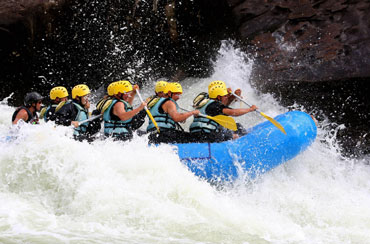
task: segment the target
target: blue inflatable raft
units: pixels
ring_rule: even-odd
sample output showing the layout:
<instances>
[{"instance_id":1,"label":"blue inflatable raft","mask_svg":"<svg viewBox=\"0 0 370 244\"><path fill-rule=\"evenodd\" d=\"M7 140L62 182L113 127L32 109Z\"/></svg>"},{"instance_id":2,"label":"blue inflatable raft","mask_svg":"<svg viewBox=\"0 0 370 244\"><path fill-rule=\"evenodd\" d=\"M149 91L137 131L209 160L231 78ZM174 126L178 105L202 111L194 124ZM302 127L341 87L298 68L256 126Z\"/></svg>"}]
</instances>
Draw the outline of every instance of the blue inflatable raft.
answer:
<instances>
[{"instance_id":1,"label":"blue inflatable raft","mask_svg":"<svg viewBox=\"0 0 370 244\"><path fill-rule=\"evenodd\" d=\"M210 181L232 181L239 177L247 175L252 178L259 174L266 172L283 163L295 157L304 150L315 140L317 132L317 128L314 121L308 114L298 111L291 111L276 117L275 120L279 122L284 128L288 135L284 134L271 123L268 121L259 124L248 130L248 134L235 140L218 143L202 143L174 144L177 148L180 159L196 175Z\"/></svg>"}]
</instances>

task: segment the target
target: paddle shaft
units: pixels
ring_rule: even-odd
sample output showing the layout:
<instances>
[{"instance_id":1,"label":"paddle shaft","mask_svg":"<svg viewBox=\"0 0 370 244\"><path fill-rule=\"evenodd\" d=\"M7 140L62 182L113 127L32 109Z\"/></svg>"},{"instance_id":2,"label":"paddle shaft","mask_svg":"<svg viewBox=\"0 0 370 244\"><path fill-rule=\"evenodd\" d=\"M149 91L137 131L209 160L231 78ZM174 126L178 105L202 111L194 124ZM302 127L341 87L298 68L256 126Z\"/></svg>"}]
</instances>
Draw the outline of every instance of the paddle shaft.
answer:
<instances>
[{"instance_id":1,"label":"paddle shaft","mask_svg":"<svg viewBox=\"0 0 370 244\"><path fill-rule=\"evenodd\" d=\"M139 89L136 89L136 92L139 97L140 101L143 102L144 102L139 91ZM145 110L148 110L147 106L145 106Z\"/></svg>"},{"instance_id":2,"label":"paddle shaft","mask_svg":"<svg viewBox=\"0 0 370 244\"><path fill-rule=\"evenodd\" d=\"M186 112L190 112L192 111L179 107L180 109ZM203 117L207 118L208 116L203 114L199 114L197 115Z\"/></svg>"},{"instance_id":3,"label":"paddle shaft","mask_svg":"<svg viewBox=\"0 0 370 244\"><path fill-rule=\"evenodd\" d=\"M258 111L260 110L254 110L257 112L263 117L270 121L273 124L281 131L286 135L287 134L285 130L281 124L274 119L268 116L262 112ZM232 94L241 101L247 105L247 106L252 107L251 105L250 105L243 99L239 96L237 95L233 92L230 93Z\"/></svg>"},{"instance_id":4,"label":"paddle shaft","mask_svg":"<svg viewBox=\"0 0 370 244\"><path fill-rule=\"evenodd\" d=\"M253 106L248 103L243 99L239 96L237 95L233 92L230 93L233 95L245 104L250 107L251 107ZM258 110L254 110L257 112L262 113Z\"/></svg>"},{"instance_id":5,"label":"paddle shaft","mask_svg":"<svg viewBox=\"0 0 370 244\"><path fill-rule=\"evenodd\" d=\"M160 130L155 120L147 107L146 105L145 108L145 109L151 121L152 121L156 128L158 132L159 134L160 132ZM139 89L136 89L136 93L138 94L139 98L142 101L140 102L144 102L139 91Z\"/></svg>"},{"instance_id":6,"label":"paddle shaft","mask_svg":"<svg viewBox=\"0 0 370 244\"><path fill-rule=\"evenodd\" d=\"M90 118L82 121L78 121L79 125L80 125L87 122L94 120L101 117L103 115L99 114L101 115L97 115Z\"/></svg>"}]
</instances>

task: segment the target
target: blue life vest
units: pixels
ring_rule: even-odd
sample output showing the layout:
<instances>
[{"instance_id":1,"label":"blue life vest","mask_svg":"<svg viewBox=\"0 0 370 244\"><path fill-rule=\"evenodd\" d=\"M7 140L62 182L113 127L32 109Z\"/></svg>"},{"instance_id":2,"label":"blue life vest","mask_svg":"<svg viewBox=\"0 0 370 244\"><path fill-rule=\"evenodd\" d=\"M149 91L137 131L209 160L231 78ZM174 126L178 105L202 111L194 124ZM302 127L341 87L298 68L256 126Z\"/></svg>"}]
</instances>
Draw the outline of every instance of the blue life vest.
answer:
<instances>
[{"instance_id":1,"label":"blue life vest","mask_svg":"<svg viewBox=\"0 0 370 244\"><path fill-rule=\"evenodd\" d=\"M160 113L159 110L162 105L167 101L170 100L174 102L177 110L179 107L177 103L171 98L160 98L159 100L150 110L151 113L159 128L162 129L174 130L178 127L178 123L177 123L171 118L169 114L165 113ZM149 120L149 124L147 128L147 132L153 131L157 129L156 128L154 124L153 124L151 120Z\"/></svg>"},{"instance_id":2,"label":"blue life vest","mask_svg":"<svg viewBox=\"0 0 370 244\"><path fill-rule=\"evenodd\" d=\"M207 118L202 116L197 116L199 117L194 117L194 119L192 123L189 128L190 133L201 132L209 133L214 132L219 132L220 126L218 123L213 120ZM215 102L217 102L213 100L209 100L205 105L200 108L199 109L200 113L203 114L207 114L206 112L206 108L211 104Z\"/></svg>"},{"instance_id":3,"label":"blue life vest","mask_svg":"<svg viewBox=\"0 0 370 244\"><path fill-rule=\"evenodd\" d=\"M81 121L85 120L89 118L88 111L87 109L83 108L80 104L73 102L73 105L77 108L78 112L76 118L75 117L74 121ZM74 129L74 135L77 136L81 134L86 134L87 130L87 127L89 122L85 122Z\"/></svg>"},{"instance_id":4,"label":"blue life vest","mask_svg":"<svg viewBox=\"0 0 370 244\"><path fill-rule=\"evenodd\" d=\"M131 105L127 102L123 100L120 100L114 99L110 105L105 111L103 115L104 125L104 134L107 136L117 136L127 134L125 135L130 135L132 134L131 127L130 129L131 125L132 118L129 119L125 121L120 120L118 117L113 115L112 112L113 107L117 102L121 102L124 104L125 110L126 112L131 111L133 110Z\"/></svg>"}]
</instances>

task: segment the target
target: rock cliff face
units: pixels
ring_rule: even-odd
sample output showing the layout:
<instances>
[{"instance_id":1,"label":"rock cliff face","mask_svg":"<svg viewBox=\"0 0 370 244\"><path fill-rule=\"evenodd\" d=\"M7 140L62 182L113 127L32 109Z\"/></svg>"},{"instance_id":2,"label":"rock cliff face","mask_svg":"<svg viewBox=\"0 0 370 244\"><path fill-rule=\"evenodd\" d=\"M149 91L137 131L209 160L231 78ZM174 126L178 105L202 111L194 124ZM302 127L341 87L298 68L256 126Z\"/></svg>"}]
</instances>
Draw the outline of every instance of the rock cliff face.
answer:
<instances>
[{"instance_id":1,"label":"rock cliff face","mask_svg":"<svg viewBox=\"0 0 370 244\"><path fill-rule=\"evenodd\" d=\"M370 152L370 136L368 132L370 128L370 104L367 95L369 91L370 71L370 1L342 0L299 0L294 1L280 0L273 1L267 0L227 0L231 7L240 39L245 43L244 47L249 52L255 52L256 62L253 73L253 81L260 90L272 93L286 106L296 104L303 105L321 119L324 114L332 121L344 125L344 129L339 130L337 135L342 147L343 153L348 156L355 156Z\"/></svg>"},{"instance_id":2,"label":"rock cliff face","mask_svg":"<svg viewBox=\"0 0 370 244\"><path fill-rule=\"evenodd\" d=\"M279 0L275 1L261 0L251 0L241 1L229 0L241 38L252 44L257 54L259 67L255 71L255 78L264 83L272 81L319 81L340 80L349 78L370 77L370 1L326 0L305 0L293 1ZM271 72L260 72L268 70Z\"/></svg>"},{"instance_id":3,"label":"rock cliff face","mask_svg":"<svg viewBox=\"0 0 370 244\"><path fill-rule=\"evenodd\" d=\"M265 0L202 0L190 3L181 0L153 1L128 0L123 3L108 0L103 3L97 1L55 0L24 0L20 1L2 0L0 4L0 48L2 66L12 68L11 63L40 56L38 45L44 45L48 41L51 49L66 49L63 45L68 42L67 46L76 45L76 49L83 48L72 42L90 38L109 46L108 35L112 33L136 39L133 49L149 49L144 45L137 45L141 39L149 38L145 44L157 46L161 49L158 53L165 51L168 59L172 59L171 69L182 71L190 66L196 66L196 61L200 65L192 70L206 69L210 52L207 47L217 43L219 39L238 36L247 51L256 54L256 64L254 72L254 80L263 87L273 85L278 81L326 81L370 77L370 1L342 0L279 0L275 1ZM182 60L176 60L176 54L184 59L193 59L192 64L180 64ZM67 35L75 35L74 39L67 39ZM201 59L194 59L196 55L205 57ZM193 45L194 42L206 44ZM204 56L199 52L208 53ZM197 53L196 48L202 49ZM21 66L15 65L18 70ZM172 50L169 54L168 47Z\"/></svg>"},{"instance_id":4,"label":"rock cliff face","mask_svg":"<svg viewBox=\"0 0 370 244\"><path fill-rule=\"evenodd\" d=\"M38 0L21 0L17 1L3 0L0 3L0 80L1 84L0 93L0 97L8 96L11 92L16 91L15 99L19 99L23 96L27 89L33 89L35 81L35 72L39 67L37 48L59 27L57 21L61 16L64 6L69 2L66 0L56 0L52 1ZM23 88L25 91L19 92Z\"/></svg>"},{"instance_id":5,"label":"rock cliff face","mask_svg":"<svg viewBox=\"0 0 370 244\"><path fill-rule=\"evenodd\" d=\"M179 1L175 0L161 1L155 0L151 1L131 0L122 1L110 0L103 1L97 0L33 0L21 1L3 0L0 4L0 34L1 38L0 49L0 65L5 68L0 71L0 81L8 83L7 87L0 87L0 93L2 97L22 87L22 94L26 88L47 89L56 83L71 87L77 82L87 82L94 87L125 77L139 83L144 82L150 77L171 77L176 80L189 75L205 76L210 70L210 58L218 48L221 39L225 39L233 35L231 12L226 1L205 0L201 1ZM40 83L39 75L47 76L49 82L45 84Z\"/></svg>"},{"instance_id":6,"label":"rock cliff face","mask_svg":"<svg viewBox=\"0 0 370 244\"><path fill-rule=\"evenodd\" d=\"M10 61L12 57L19 57L21 52L28 50L30 55L34 47L41 39L46 38L58 27L54 22L61 15L60 12L63 11L63 7L69 1L63 0L56 0L52 1L40 0L21 0L17 1L3 0L0 3L0 52L2 59L1 61L6 65L6 61Z\"/></svg>"}]
</instances>

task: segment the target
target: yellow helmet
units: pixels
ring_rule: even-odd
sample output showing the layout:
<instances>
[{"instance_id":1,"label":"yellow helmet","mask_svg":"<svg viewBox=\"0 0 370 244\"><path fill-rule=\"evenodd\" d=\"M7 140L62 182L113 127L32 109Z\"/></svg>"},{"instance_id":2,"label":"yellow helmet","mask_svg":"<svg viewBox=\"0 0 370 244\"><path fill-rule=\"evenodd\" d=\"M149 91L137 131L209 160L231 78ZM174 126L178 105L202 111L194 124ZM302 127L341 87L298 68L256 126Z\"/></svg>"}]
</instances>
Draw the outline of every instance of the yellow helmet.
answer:
<instances>
[{"instance_id":1,"label":"yellow helmet","mask_svg":"<svg viewBox=\"0 0 370 244\"><path fill-rule=\"evenodd\" d=\"M163 81L159 81L157 82L156 83L155 87L155 91L156 93L163 92L164 92L165 88L168 83L169 82Z\"/></svg>"},{"instance_id":2,"label":"yellow helmet","mask_svg":"<svg viewBox=\"0 0 370 244\"><path fill-rule=\"evenodd\" d=\"M117 95L119 93L125 93L129 92L133 90L133 88L130 82L125 80L123 80L116 82L116 83L113 88L114 94L115 95Z\"/></svg>"},{"instance_id":3,"label":"yellow helmet","mask_svg":"<svg viewBox=\"0 0 370 244\"><path fill-rule=\"evenodd\" d=\"M84 84L80 84L73 87L72 92L72 97L74 100L77 96L81 97L84 96L88 94L90 94L90 90L88 86Z\"/></svg>"},{"instance_id":4,"label":"yellow helmet","mask_svg":"<svg viewBox=\"0 0 370 244\"><path fill-rule=\"evenodd\" d=\"M214 80L216 81L212 81L208 86L208 90L209 89L213 86L218 85L222 86L226 88L226 86L225 82L224 82L220 80Z\"/></svg>"},{"instance_id":5,"label":"yellow helmet","mask_svg":"<svg viewBox=\"0 0 370 244\"><path fill-rule=\"evenodd\" d=\"M112 82L112 84L111 82L107 88L107 93L109 96L113 96L114 94L114 86L115 86L117 82Z\"/></svg>"},{"instance_id":6,"label":"yellow helmet","mask_svg":"<svg viewBox=\"0 0 370 244\"><path fill-rule=\"evenodd\" d=\"M221 85L215 85L210 88L208 94L209 92L209 97L213 99L216 98L218 97L216 96L224 96L228 94L227 88Z\"/></svg>"},{"instance_id":7,"label":"yellow helmet","mask_svg":"<svg viewBox=\"0 0 370 244\"><path fill-rule=\"evenodd\" d=\"M167 94L170 90L173 93L182 93L182 88L181 84L180 84L176 82L169 82L171 83L167 83L166 88L165 86L164 93Z\"/></svg>"},{"instance_id":8,"label":"yellow helmet","mask_svg":"<svg viewBox=\"0 0 370 244\"><path fill-rule=\"evenodd\" d=\"M68 92L66 88L62 86L57 86L59 87L55 87L51 89L50 94L50 98L51 100L55 100L57 98L64 98L69 96Z\"/></svg>"}]
</instances>

